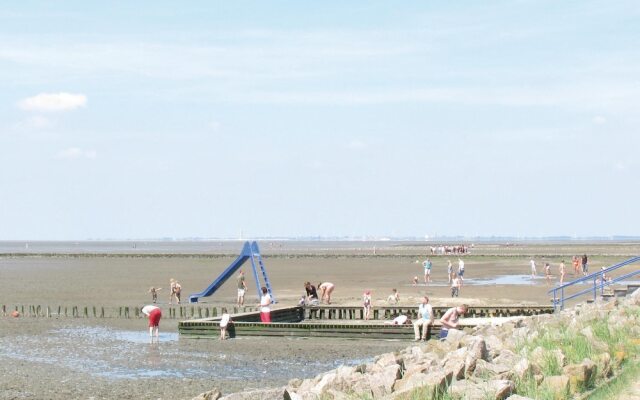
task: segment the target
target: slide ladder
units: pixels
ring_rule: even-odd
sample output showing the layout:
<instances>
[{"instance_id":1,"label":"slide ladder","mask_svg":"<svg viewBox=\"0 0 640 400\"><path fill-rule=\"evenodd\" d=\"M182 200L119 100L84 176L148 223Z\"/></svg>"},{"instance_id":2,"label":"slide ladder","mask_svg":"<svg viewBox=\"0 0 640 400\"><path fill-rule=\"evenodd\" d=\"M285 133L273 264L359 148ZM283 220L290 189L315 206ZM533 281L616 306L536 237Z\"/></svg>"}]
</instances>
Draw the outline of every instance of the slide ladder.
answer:
<instances>
[{"instance_id":1,"label":"slide ladder","mask_svg":"<svg viewBox=\"0 0 640 400\"><path fill-rule=\"evenodd\" d=\"M189 295L189 303L197 303L200 298L210 296L216 292L247 260L251 261L254 276L258 294L258 301L261 296L261 289L262 285L259 278L257 269L260 268L264 284L272 298L272 302L275 303L275 298L272 292L271 285L269 280L262 260L257 242L245 242L240 254L206 289L201 292Z\"/></svg>"},{"instance_id":2,"label":"slide ladder","mask_svg":"<svg viewBox=\"0 0 640 400\"><path fill-rule=\"evenodd\" d=\"M252 253L254 261L254 266L256 260L260 270L262 274L264 285L267 289L268 292L271 296L273 303L276 303L276 299L272 291L271 285L268 276L258 247L257 242L253 241L251 245L252 247ZM261 291L259 291L258 295L261 296ZM258 282L257 278L255 282ZM255 265L254 268L255 271Z\"/></svg>"}]
</instances>

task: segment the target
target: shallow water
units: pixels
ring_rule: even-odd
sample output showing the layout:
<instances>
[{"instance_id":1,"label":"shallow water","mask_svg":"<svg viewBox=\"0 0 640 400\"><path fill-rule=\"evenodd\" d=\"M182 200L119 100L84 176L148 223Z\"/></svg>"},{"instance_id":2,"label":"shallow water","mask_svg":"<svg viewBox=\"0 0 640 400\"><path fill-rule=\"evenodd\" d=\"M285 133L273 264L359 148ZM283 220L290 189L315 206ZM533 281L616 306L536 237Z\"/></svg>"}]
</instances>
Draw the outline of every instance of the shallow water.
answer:
<instances>
[{"instance_id":1,"label":"shallow water","mask_svg":"<svg viewBox=\"0 0 640 400\"><path fill-rule=\"evenodd\" d=\"M534 285L539 281L544 280L545 276L538 276L532 279L530 275L502 275L491 278L478 279L474 278L464 278L464 285L482 286L495 285ZM415 286L424 287L447 287L451 285L443 281L439 281L437 282L432 282L427 285L420 283ZM414 286L411 283L404 286Z\"/></svg>"},{"instance_id":2,"label":"shallow water","mask_svg":"<svg viewBox=\"0 0 640 400\"><path fill-rule=\"evenodd\" d=\"M53 365L98 377L112 379L175 378L223 378L227 380L254 380L266 377L290 379L294 377L312 375L318 372L331 369L343 364L352 365L367 361L366 359L348 359L316 360L303 356L287 357L256 361L256 355L224 350L225 344L214 340L178 340L178 333L161 333L158 341L150 339L147 331L131 331L100 327L75 327L51 330L45 337L26 335L9 338L0 337L0 357L16 360ZM238 344L251 338L242 338L231 341L237 350Z\"/></svg>"}]
</instances>

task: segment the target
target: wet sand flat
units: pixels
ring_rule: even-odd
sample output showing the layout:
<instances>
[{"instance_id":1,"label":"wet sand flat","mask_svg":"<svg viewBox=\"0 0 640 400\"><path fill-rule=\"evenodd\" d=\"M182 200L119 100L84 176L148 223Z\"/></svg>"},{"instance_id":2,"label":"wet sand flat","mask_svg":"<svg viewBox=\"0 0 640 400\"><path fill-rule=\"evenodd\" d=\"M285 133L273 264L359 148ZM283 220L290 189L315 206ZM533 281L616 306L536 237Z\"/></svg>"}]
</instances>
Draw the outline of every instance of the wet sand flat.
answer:
<instances>
[{"instance_id":1,"label":"wet sand flat","mask_svg":"<svg viewBox=\"0 0 640 400\"><path fill-rule=\"evenodd\" d=\"M284 385L289 379L309 377L344 363L353 364L365 361L380 353L401 349L410 344L398 341L272 338L268 337L239 338L227 341L177 339L177 320L163 319L160 343L148 343L146 319L19 318L1 317L0 322L0 398L58 399L77 398L156 398L188 399L217 385L227 394L245 388ZM557 278L557 264L563 257L567 265L567 279L573 278L566 247L528 246L507 255L484 248L476 248L472 254L464 256L466 281L459 298L451 299L446 277L446 260L450 258L457 268L457 256L430 256L433 262L432 284L424 286L422 262L429 250L410 246L387 248L378 246L374 256L368 246L335 249L331 252L297 249L290 254L279 246L267 247L264 260L279 306L296 304L303 292L303 282L332 281L336 286L332 301L338 305L360 305L363 290L372 290L374 306L385 305L392 288L398 289L402 305L415 306L422 295L428 295L434 305L446 306L463 303L474 305L550 305L548 291L552 286L540 275L536 279L529 278L529 252L536 255L539 275L545 262L550 262ZM121 256L110 254L73 255L37 254L0 256L1 305L82 306L138 306L150 303L149 286L164 287L159 293L160 307L167 305L169 278L175 278L182 284L184 300L191 293L201 291L235 259L235 255L135 254ZM622 253L619 247L603 248L598 244L599 253L590 254L590 271L628 258L628 246ZM234 306L236 292L233 277L213 297L202 299L212 306ZM250 265L244 264L248 285L247 304L257 303L257 296ZM421 283L415 287L411 281L415 275Z\"/></svg>"}]
</instances>

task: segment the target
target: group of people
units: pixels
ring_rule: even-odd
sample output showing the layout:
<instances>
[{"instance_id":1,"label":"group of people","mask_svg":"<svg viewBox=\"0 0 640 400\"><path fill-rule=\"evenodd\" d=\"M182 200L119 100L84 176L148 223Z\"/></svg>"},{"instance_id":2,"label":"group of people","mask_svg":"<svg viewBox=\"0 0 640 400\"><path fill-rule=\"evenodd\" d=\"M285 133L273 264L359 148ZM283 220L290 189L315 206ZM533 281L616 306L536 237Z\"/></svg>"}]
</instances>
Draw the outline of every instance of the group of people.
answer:
<instances>
[{"instance_id":1,"label":"group of people","mask_svg":"<svg viewBox=\"0 0 640 400\"><path fill-rule=\"evenodd\" d=\"M173 304L174 299L176 300L176 304L180 304L181 298L181 286L177 280L170 278L170 282L169 304ZM154 287L152 286L148 291L151 295L152 302L157 304L158 292L163 288Z\"/></svg>"},{"instance_id":2,"label":"group of people","mask_svg":"<svg viewBox=\"0 0 640 400\"><path fill-rule=\"evenodd\" d=\"M457 271L454 271L454 267L452 261L447 259L447 272L448 282L451 286L451 297L458 297L464 281L465 264L462 258L458 258L458 266ZM431 273L432 275L433 264L429 257L422 263L424 270L424 281L427 286L432 282ZM412 281L414 286L417 286L419 281L418 276L414 276Z\"/></svg>"},{"instance_id":3,"label":"group of people","mask_svg":"<svg viewBox=\"0 0 640 400\"><path fill-rule=\"evenodd\" d=\"M424 295L418 308L417 319L412 322L405 316L399 316L394 319L393 324L412 324L414 331L414 341L427 340L428 329L434 324L434 313L428 297ZM439 339L443 339L448 335L449 329L456 329L459 325L459 318L467 312L468 306L464 303L463 305L449 308L439 320L441 327L439 335Z\"/></svg>"},{"instance_id":4,"label":"group of people","mask_svg":"<svg viewBox=\"0 0 640 400\"><path fill-rule=\"evenodd\" d=\"M302 305L318 305L326 303L327 304L331 304L331 295L335 289L335 285L330 282L320 282L317 287L313 285L308 281L304 283L305 295L301 298L300 303ZM318 294L318 289L321 293L319 298Z\"/></svg>"},{"instance_id":5,"label":"group of people","mask_svg":"<svg viewBox=\"0 0 640 400\"><path fill-rule=\"evenodd\" d=\"M432 255L460 254L467 254L469 250L467 245L455 245L451 246L447 245L441 245L439 246L431 246L430 249Z\"/></svg>"},{"instance_id":6,"label":"group of people","mask_svg":"<svg viewBox=\"0 0 640 400\"><path fill-rule=\"evenodd\" d=\"M572 256L573 275L579 275L581 272L583 276L588 275L588 257L585 253L583 256ZM565 261L563 260L558 264L559 284L563 285L566 274L566 268ZM544 262L544 272L547 283L550 284L552 279L551 268L551 264L548 262ZM537 267L535 259L532 256L529 261L531 278L535 279L537 275Z\"/></svg>"},{"instance_id":7,"label":"group of people","mask_svg":"<svg viewBox=\"0 0 640 400\"><path fill-rule=\"evenodd\" d=\"M465 269L465 264L462 258L458 258L458 267L456 272L451 261L452 260L447 260L447 271L448 283L451 283L456 276L462 279L464 275ZM427 258L422 264L424 271L424 282L426 286L432 281L431 277L433 266L433 264L430 258ZM418 282L418 278L416 275L413 279L414 286L417 286Z\"/></svg>"}]
</instances>

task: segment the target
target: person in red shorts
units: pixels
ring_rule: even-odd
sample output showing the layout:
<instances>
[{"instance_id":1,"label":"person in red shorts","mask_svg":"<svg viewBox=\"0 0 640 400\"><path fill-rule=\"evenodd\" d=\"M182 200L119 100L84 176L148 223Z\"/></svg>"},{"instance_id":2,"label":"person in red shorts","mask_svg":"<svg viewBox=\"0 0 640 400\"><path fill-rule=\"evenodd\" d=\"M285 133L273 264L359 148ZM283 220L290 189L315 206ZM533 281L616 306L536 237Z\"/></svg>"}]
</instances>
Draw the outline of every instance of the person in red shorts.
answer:
<instances>
[{"instance_id":1,"label":"person in red shorts","mask_svg":"<svg viewBox=\"0 0 640 400\"><path fill-rule=\"evenodd\" d=\"M160 308L156 306L152 305L148 305L143 307L141 311L149 318L149 333L150 337L156 336L156 339L159 335L159 323L162 316L162 313Z\"/></svg>"},{"instance_id":2,"label":"person in red shorts","mask_svg":"<svg viewBox=\"0 0 640 400\"><path fill-rule=\"evenodd\" d=\"M271 323L270 310L270 306L272 302L272 299L266 287L262 287L262 296L260 302L260 314L261 322L266 323Z\"/></svg>"}]
</instances>

